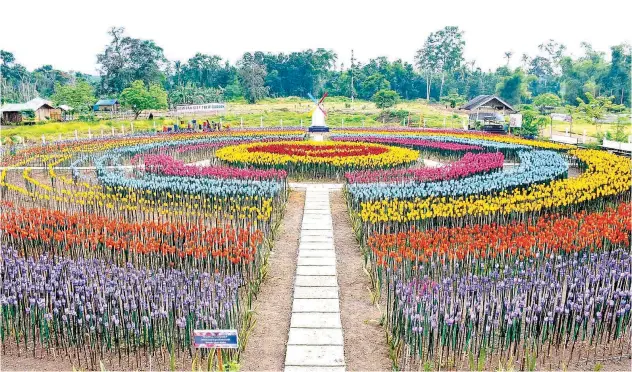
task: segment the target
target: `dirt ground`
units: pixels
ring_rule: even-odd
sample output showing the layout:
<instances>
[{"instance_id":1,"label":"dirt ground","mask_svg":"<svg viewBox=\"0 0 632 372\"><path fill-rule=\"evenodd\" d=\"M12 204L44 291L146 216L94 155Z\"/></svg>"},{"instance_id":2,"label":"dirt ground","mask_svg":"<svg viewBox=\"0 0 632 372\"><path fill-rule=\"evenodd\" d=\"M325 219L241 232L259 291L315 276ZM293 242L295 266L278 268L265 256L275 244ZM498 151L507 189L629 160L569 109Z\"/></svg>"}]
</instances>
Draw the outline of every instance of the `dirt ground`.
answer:
<instances>
[{"instance_id":1,"label":"dirt ground","mask_svg":"<svg viewBox=\"0 0 632 372\"><path fill-rule=\"evenodd\" d=\"M255 317L256 323L248 341L245 352L241 355L240 364L242 371L278 371L283 370L285 358L286 345L290 323L292 306L293 280L295 272L303 213L305 192L292 191L289 197L285 214L269 260L269 271L255 303L256 308Z\"/></svg>"},{"instance_id":2,"label":"dirt ground","mask_svg":"<svg viewBox=\"0 0 632 372\"><path fill-rule=\"evenodd\" d=\"M330 193L334 234L334 240L336 248L338 282L340 289L340 299L341 315L344 337L346 370L351 371L390 371L391 367L385 333L384 329L379 324L381 313L376 306L371 304L369 290L370 282L363 270L363 261L360 248L355 238L344 198L340 191Z\"/></svg>"}]
</instances>

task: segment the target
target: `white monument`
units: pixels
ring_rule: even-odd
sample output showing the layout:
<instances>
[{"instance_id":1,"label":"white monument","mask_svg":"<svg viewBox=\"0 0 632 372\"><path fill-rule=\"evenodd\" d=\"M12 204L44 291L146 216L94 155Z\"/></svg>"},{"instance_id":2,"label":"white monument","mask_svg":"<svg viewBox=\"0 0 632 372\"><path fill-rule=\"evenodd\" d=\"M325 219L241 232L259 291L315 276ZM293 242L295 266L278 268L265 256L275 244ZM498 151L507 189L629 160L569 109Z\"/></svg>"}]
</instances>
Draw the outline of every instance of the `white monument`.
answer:
<instances>
[{"instance_id":1,"label":"white monument","mask_svg":"<svg viewBox=\"0 0 632 372\"><path fill-rule=\"evenodd\" d=\"M326 124L326 112L322 104L328 93L326 92L318 102L311 94L308 94L310 98L314 101L315 107L311 115L311 124L309 128L309 132L329 132L329 129Z\"/></svg>"}]
</instances>

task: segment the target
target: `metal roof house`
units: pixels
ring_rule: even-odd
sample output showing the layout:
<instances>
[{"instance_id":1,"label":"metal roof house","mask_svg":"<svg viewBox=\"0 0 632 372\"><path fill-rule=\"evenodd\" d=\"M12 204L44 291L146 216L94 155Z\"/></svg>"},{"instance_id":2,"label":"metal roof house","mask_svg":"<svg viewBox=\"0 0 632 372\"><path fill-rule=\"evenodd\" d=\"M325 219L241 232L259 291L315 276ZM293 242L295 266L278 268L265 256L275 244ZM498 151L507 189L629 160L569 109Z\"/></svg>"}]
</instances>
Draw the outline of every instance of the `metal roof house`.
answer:
<instances>
[{"instance_id":1,"label":"metal roof house","mask_svg":"<svg viewBox=\"0 0 632 372\"><path fill-rule=\"evenodd\" d=\"M503 99L495 95L479 95L460 107L459 110L464 110L468 112L469 119L469 123L474 125L478 122L483 122L483 127L481 129L492 132L504 132L503 124L504 120L504 115L516 113L517 111Z\"/></svg>"},{"instance_id":2,"label":"metal roof house","mask_svg":"<svg viewBox=\"0 0 632 372\"><path fill-rule=\"evenodd\" d=\"M120 105L118 100L116 99L99 99L101 100L97 101L95 105L93 105L93 111L106 111L117 112L119 109Z\"/></svg>"},{"instance_id":3,"label":"metal roof house","mask_svg":"<svg viewBox=\"0 0 632 372\"><path fill-rule=\"evenodd\" d=\"M3 124L6 123L19 123L24 120L23 113L27 111L32 111L34 114L33 120L39 121L52 119L55 120L60 120L60 110L53 106L51 102L38 97L31 100L25 103L10 104L6 104L0 107L1 120Z\"/></svg>"}]
</instances>

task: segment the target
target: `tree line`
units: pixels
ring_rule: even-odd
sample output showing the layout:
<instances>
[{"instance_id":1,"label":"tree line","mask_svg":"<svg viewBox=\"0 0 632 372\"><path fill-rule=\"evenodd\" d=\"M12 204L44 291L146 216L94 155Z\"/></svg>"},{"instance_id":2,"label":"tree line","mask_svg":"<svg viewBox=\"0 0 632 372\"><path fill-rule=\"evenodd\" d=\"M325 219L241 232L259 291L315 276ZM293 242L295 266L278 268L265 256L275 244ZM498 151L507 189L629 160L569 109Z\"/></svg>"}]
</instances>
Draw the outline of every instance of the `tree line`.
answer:
<instances>
[{"instance_id":1,"label":"tree line","mask_svg":"<svg viewBox=\"0 0 632 372\"><path fill-rule=\"evenodd\" d=\"M426 99L430 101L442 101L452 106L481 94L497 94L512 104L531 104L536 96L550 93L560 98L560 103L576 106L592 97L611 97L614 103L630 106L631 48L629 44L613 45L608 52L595 50L589 43L582 43L583 55L576 57L569 55L565 45L551 39L539 45L538 54L517 56L511 51L504 53L505 63L492 70L485 71L472 60L466 60L462 54L465 46L464 33L457 27L449 26L430 34L415 53L414 63L378 57L364 63L353 60L347 64L331 50L319 48L288 53L246 52L234 65L220 56L197 53L186 61L170 61L165 57L163 49L153 41L134 38L126 34L124 29L115 27L109 30L111 41L97 57L98 76L58 70L47 64L30 72L17 62L14 55L7 51L0 51L0 85L3 102L20 102L39 96L89 110L96 97L142 96L162 105L193 104L226 100L243 100L254 102L267 97L305 96L309 93L316 95L328 90L329 95L371 99L379 92L378 98L400 97L404 99ZM147 92L123 93L127 89L139 89L142 84Z\"/></svg>"}]
</instances>

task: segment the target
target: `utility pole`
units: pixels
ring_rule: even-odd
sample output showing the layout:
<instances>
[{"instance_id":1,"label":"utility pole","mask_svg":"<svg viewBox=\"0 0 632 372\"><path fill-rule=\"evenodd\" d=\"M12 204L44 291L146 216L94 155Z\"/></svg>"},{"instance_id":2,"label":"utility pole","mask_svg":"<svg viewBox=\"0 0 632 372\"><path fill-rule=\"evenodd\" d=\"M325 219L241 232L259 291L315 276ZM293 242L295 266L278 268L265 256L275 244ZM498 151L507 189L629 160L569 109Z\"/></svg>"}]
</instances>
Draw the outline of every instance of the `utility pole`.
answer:
<instances>
[{"instance_id":1,"label":"utility pole","mask_svg":"<svg viewBox=\"0 0 632 372\"><path fill-rule=\"evenodd\" d=\"M352 48L351 53L351 101L353 104L354 100L354 52Z\"/></svg>"}]
</instances>

